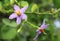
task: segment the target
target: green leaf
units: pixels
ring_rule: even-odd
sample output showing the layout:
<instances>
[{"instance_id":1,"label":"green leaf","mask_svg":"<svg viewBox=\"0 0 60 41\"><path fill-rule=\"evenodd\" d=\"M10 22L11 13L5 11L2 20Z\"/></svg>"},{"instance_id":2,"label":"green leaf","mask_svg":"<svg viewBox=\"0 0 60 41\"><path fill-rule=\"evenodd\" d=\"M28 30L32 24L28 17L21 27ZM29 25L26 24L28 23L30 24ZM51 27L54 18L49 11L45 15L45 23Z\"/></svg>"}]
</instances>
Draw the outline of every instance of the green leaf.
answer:
<instances>
[{"instance_id":1,"label":"green leaf","mask_svg":"<svg viewBox=\"0 0 60 41\"><path fill-rule=\"evenodd\" d=\"M32 4L31 11L33 12L37 10L38 9L38 5L36 4Z\"/></svg>"},{"instance_id":2,"label":"green leaf","mask_svg":"<svg viewBox=\"0 0 60 41\"><path fill-rule=\"evenodd\" d=\"M28 2L26 1L21 1L20 3L22 7L27 6L28 6Z\"/></svg>"},{"instance_id":3,"label":"green leaf","mask_svg":"<svg viewBox=\"0 0 60 41\"><path fill-rule=\"evenodd\" d=\"M2 11L2 2L0 2L0 11Z\"/></svg>"},{"instance_id":4,"label":"green leaf","mask_svg":"<svg viewBox=\"0 0 60 41\"><path fill-rule=\"evenodd\" d=\"M16 0L10 0L10 4L13 5L15 1Z\"/></svg>"},{"instance_id":5,"label":"green leaf","mask_svg":"<svg viewBox=\"0 0 60 41\"><path fill-rule=\"evenodd\" d=\"M16 33L16 28L11 28L7 27L6 29L3 29L2 34L2 39L12 39L16 36L17 32Z\"/></svg>"},{"instance_id":6,"label":"green leaf","mask_svg":"<svg viewBox=\"0 0 60 41\"><path fill-rule=\"evenodd\" d=\"M42 2L41 6L45 7L51 5L52 4L52 0L42 0Z\"/></svg>"},{"instance_id":7,"label":"green leaf","mask_svg":"<svg viewBox=\"0 0 60 41\"><path fill-rule=\"evenodd\" d=\"M10 0L4 0L4 6L9 6L10 4Z\"/></svg>"},{"instance_id":8,"label":"green leaf","mask_svg":"<svg viewBox=\"0 0 60 41\"><path fill-rule=\"evenodd\" d=\"M8 19L2 19L2 22L6 25L10 26L11 27L17 27L17 23L16 25L15 21L10 22L10 20Z\"/></svg>"},{"instance_id":9,"label":"green leaf","mask_svg":"<svg viewBox=\"0 0 60 41\"><path fill-rule=\"evenodd\" d=\"M53 0L55 7L60 8L60 0Z\"/></svg>"}]
</instances>

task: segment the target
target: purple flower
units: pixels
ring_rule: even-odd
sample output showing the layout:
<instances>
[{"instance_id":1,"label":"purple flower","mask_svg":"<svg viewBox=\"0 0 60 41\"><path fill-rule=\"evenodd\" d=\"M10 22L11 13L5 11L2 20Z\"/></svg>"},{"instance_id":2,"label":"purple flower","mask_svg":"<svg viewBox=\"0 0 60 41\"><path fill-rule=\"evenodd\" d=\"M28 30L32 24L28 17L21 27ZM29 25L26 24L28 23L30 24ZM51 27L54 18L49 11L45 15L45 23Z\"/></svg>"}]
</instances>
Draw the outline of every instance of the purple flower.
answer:
<instances>
[{"instance_id":1,"label":"purple flower","mask_svg":"<svg viewBox=\"0 0 60 41\"><path fill-rule=\"evenodd\" d=\"M48 27L48 24L45 23L45 19L44 19L42 24L41 27L36 30L37 34L33 40L36 40L41 33L47 34L44 32L44 29Z\"/></svg>"},{"instance_id":2,"label":"purple flower","mask_svg":"<svg viewBox=\"0 0 60 41\"><path fill-rule=\"evenodd\" d=\"M14 5L14 11L15 9L14 13L12 13L9 17L9 19L12 19L16 18L16 23L19 24L20 24L22 19L27 20L27 15L25 14L24 13L28 7L29 6L25 6L21 9L16 5Z\"/></svg>"}]
</instances>

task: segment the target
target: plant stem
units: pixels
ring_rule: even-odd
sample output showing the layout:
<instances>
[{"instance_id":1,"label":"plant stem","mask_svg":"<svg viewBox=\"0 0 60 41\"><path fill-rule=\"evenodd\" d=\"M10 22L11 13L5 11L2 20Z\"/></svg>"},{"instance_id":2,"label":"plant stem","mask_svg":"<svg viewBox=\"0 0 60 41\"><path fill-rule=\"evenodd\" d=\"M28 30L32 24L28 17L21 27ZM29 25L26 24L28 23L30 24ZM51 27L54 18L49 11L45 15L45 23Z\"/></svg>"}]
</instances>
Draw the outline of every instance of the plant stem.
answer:
<instances>
[{"instance_id":1,"label":"plant stem","mask_svg":"<svg viewBox=\"0 0 60 41\"><path fill-rule=\"evenodd\" d=\"M27 23L33 27L37 28L39 27L27 21Z\"/></svg>"},{"instance_id":2,"label":"plant stem","mask_svg":"<svg viewBox=\"0 0 60 41\"><path fill-rule=\"evenodd\" d=\"M25 22L24 20L21 26L18 30L17 32L19 33L22 29L23 26Z\"/></svg>"},{"instance_id":3,"label":"plant stem","mask_svg":"<svg viewBox=\"0 0 60 41\"><path fill-rule=\"evenodd\" d=\"M18 30L17 32L19 33L22 29L23 26L25 22L24 20L21 26ZM39 27L27 21L26 22L33 27L37 28Z\"/></svg>"}]
</instances>

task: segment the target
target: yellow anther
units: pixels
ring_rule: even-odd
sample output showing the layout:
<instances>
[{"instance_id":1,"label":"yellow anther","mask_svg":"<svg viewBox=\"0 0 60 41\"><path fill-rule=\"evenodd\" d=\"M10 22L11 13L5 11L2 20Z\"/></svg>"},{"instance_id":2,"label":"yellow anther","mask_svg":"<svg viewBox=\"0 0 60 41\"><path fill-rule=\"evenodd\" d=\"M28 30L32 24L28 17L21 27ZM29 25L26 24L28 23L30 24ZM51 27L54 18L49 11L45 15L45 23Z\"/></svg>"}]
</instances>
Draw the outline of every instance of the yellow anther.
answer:
<instances>
[{"instance_id":1,"label":"yellow anther","mask_svg":"<svg viewBox=\"0 0 60 41\"><path fill-rule=\"evenodd\" d=\"M20 11L19 10L18 12L15 13L19 16L21 15Z\"/></svg>"}]
</instances>

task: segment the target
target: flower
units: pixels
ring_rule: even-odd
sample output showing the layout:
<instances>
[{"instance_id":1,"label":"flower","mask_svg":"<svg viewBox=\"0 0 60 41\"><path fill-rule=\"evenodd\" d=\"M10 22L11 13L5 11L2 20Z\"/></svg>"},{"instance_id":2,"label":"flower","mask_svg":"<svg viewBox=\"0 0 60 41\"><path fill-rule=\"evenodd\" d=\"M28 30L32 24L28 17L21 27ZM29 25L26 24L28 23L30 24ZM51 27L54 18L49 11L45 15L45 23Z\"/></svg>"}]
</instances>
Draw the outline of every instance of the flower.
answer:
<instances>
[{"instance_id":1,"label":"flower","mask_svg":"<svg viewBox=\"0 0 60 41\"><path fill-rule=\"evenodd\" d=\"M25 14L24 13L28 7L29 6L24 6L24 7L20 9L17 5L14 5L14 11L15 9L14 13L12 13L9 17L9 19L13 19L16 18L16 23L19 24L20 24L22 19L27 20L27 15Z\"/></svg>"},{"instance_id":2,"label":"flower","mask_svg":"<svg viewBox=\"0 0 60 41\"><path fill-rule=\"evenodd\" d=\"M47 34L44 32L44 29L48 27L48 24L45 23L45 19L44 19L42 24L41 27L36 30L37 34L33 40L36 40L41 33Z\"/></svg>"}]
</instances>

